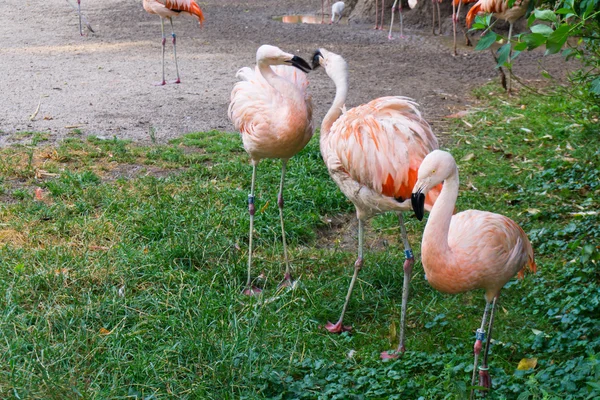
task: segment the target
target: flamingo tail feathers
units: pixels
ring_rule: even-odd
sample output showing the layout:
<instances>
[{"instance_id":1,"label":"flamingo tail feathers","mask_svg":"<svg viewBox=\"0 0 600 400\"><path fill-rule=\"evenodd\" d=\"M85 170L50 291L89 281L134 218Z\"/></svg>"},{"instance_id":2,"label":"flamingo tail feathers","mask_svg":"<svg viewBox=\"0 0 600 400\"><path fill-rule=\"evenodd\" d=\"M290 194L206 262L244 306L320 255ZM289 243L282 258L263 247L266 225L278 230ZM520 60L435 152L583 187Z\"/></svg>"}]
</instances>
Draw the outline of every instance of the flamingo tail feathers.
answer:
<instances>
[{"instance_id":1,"label":"flamingo tail feathers","mask_svg":"<svg viewBox=\"0 0 600 400\"><path fill-rule=\"evenodd\" d=\"M481 12L482 10L481 11L482 6L481 6L480 2L478 2L471 8L467 14L466 19L466 24L468 28L470 28L477 14Z\"/></svg>"}]
</instances>

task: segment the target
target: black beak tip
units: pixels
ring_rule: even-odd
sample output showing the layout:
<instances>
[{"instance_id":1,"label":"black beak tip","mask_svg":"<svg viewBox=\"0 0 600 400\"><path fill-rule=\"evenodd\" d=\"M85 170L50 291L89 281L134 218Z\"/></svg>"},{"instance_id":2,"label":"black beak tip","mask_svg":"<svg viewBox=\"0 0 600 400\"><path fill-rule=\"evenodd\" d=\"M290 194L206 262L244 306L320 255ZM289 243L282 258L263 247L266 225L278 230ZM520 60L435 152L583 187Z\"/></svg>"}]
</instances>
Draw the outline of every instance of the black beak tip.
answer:
<instances>
[{"instance_id":1,"label":"black beak tip","mask_svg":"<svg viewBox=\"0 0 600 400\"><path fill-rule=\"evenodd\" d=\"M321 50L316 50L312 58L312 68L313 70L319 67L320 66L319 57L323 57L321 52L319 51Z\"/></svg>"},{"instance_id":2,"label":"black beak tip","mask_svg":"<svg viewBox=\"0 0 600 400\"><path fill-rule=\"evenodd\" d=\"M412 194L411 197L411 204L416 217L421 222L424 216L424 211L425 195L419 191L417 192Z\"/></svg>"},{"instance_id":3,"label":"black beak tip","mask_svg":"<svg viewBox=\"0 0 600 400\"><path fill-rule=\"evenodd\" d=\"M290 63L295 67L301 70L306 73L307 73L312 70L311 66L303 59L301 57L295 56L291 59Z\"/></svg>"}]
</instances>

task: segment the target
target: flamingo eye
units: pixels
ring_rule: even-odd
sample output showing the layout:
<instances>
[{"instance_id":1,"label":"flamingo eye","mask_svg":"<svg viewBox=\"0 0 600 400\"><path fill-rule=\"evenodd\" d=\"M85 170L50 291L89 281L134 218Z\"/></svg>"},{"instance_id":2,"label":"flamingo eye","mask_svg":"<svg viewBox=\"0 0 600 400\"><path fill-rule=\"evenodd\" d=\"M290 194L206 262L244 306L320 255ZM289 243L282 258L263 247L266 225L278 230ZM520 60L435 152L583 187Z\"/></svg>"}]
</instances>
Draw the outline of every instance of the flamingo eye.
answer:
<instances>
[{"instance_id":1,"label":"flamingo eye","mask_svg":"<svg viewBox=\"0 0 600 400\"><path fill-rule=\"evenodd\" d=\"M436 170L434 168L432 171L432 174L436 172Z\"/></svg>"}]
</instances>

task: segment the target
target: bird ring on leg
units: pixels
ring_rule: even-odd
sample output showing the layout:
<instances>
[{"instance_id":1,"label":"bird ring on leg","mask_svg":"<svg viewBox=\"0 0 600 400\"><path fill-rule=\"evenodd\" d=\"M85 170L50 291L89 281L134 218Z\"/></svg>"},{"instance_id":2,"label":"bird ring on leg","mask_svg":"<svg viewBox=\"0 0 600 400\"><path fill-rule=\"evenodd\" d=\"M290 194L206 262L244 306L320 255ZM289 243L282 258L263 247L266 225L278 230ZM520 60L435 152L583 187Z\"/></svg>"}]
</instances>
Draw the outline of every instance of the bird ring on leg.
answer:
<instances>
[{"instance_id":1,"label":"bird ring on leg","mask_svg":"<svg viewBox=\"0 0 600 400\"><path fill-rule=\"evenodd\" d=\"M483 329L479 328L476 332L476 340L484 341L485 339L485 331Z\"/></svg>"},{"instance_id":2,"label":"bird ring on leg","mask_svg":"<svg viewBox=\"0 0 600 400\"><path fill-rule=\"evenodd\" d=\"M411 249L403 251L405 252L405 257L408 259L414 259L414 255Z\"/></svg>"}]
</instances>

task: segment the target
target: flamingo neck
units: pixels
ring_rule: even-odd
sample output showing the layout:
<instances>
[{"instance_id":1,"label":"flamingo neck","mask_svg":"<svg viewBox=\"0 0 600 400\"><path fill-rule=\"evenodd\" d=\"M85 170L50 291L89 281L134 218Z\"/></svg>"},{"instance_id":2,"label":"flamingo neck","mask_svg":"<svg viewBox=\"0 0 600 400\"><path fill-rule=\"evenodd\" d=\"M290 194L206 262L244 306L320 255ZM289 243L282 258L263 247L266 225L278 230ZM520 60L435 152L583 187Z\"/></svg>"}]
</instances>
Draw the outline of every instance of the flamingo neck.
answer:
<instances>
[{"instance_id":1,"label":"flamingo neck","mask_svg":"<svg viewBox=\"0 0 600 400\"><path fill-rule=\"evenodd\" d=\"M459 185L458 172L455 168L453 173L445 180L440 194L432 208L423 235L423 247L427 247L427 253L435 257L439 260L450 260L450 256L451 250L448 243L449 229L458 194Z\"/></svg>"},{"instance_id":2,"label":"flamingo neck","mask_svg":"<svg viewBox=\"0 0 600 400\"><path fill-rule=\"evenodd\" d=\"M346 75L339 77L331 77L334 82L336 89L336 93L332 105L327 113L324 118L321 127L321 139L328 135L334 122L339 118L342 113L342 108L344 107L347 95L348 89L348 84Z\"/></svg>"}]
</instances>

